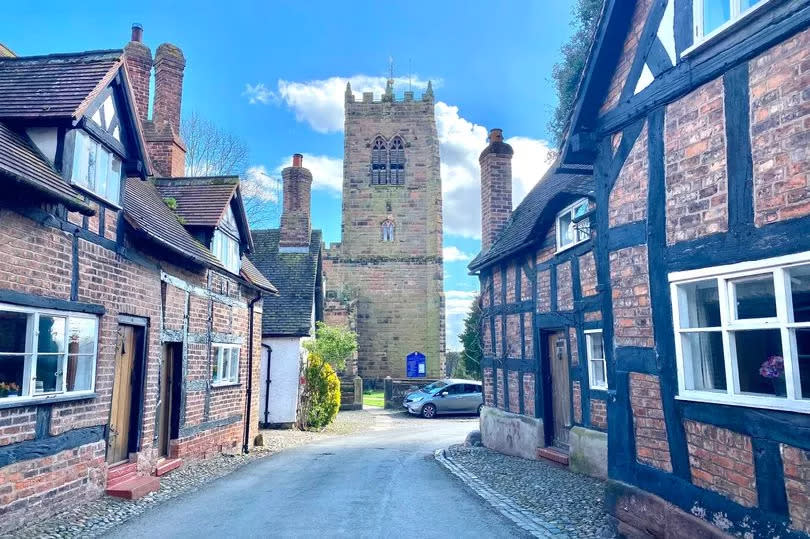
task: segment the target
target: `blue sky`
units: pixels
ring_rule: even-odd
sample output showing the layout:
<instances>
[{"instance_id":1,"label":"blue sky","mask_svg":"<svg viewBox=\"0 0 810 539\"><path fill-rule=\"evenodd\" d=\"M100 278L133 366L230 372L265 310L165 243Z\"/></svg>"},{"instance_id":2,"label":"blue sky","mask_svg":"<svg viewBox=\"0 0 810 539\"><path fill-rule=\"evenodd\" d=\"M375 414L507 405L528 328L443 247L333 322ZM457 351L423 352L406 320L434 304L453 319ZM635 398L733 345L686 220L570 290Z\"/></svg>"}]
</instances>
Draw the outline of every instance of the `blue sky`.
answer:
<instances>
[{"instance_id":1,"label":"blue sky","mask_svg":"<svg viewBox=\"0 0 810 539\"><path fill-rule=\"evenodd\" d=\"M374 2L279 1L179 2L141 0L137 2L68 2L45 0L34 2L14 2L4 7L0 25L0 40L19 55L28 55L123 47L129 39L131 22L144 25L144 41L154 51L161 42L178 44L186 56L183 113L194 112L246 140L250 150L251 178L261 179L260 170L274 177L295 151L305 154L304 164L314 172L313 226L322 229L327 242L340 240L340 187L342 168L342 99L347 78L357 94L365 89L381 93L391 57L399 93L406 87L409 73L418 96L425 81L434 80L445 208L445 290L447 297L447 348L458 349L457 334L478 280L466 275L467 260L480 249L480 210L477 155L484 148L487 128L500 127L514 148L514 201L515 206L548 166L547 122L556 100L549 76L560 47L569 34L571 0L442 1Z\"/></svg>"}]
</instances>

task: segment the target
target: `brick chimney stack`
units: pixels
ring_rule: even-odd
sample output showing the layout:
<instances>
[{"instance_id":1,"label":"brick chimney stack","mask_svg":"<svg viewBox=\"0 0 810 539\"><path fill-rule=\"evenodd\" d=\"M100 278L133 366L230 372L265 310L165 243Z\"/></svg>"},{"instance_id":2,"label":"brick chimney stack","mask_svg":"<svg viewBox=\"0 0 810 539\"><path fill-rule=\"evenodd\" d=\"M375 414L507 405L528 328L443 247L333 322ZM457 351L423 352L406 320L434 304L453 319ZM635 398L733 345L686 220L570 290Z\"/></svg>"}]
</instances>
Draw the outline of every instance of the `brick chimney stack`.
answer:
<instances>
[{"instance_id":1,"label":"brick chimney stack","mask_svg":"<svg viewBox=\"0 0 810 539\"><path fill-rule=\"evenodd\" d=\"M158 130L165 131L167 124L173 133L179 135L182 92L183 74L186 62L182 51L174 45L165 42L159 46L156 52L154 64L155 72L155 88L153 120Z\"/></svg>"},{"instance_id":2,"label":"brick chimney stack","mask_svg":"<svg viewBox=\"0 0 810 539\"><path fill-rule=\"evenodd\" d=\"M139 120L143 123L148 120L150 81L152 66L152 57L150 49L142 42L143 28L141 24L135 22L132 26L131 40L124 48L124 58L127 75L135 100L135 106Z\"/></svg>"},{"instance_id":3,"label":"brick chimney stack","mask_svg":"<svg viewBox=\"0 0 810 539\"><path fill-rule=\"evenodd\" d=\"M479 157L481 173L482 240L482 252L487 251L504 228L511 214L512 208L512 173L511 162L513 155L513 150L511 146L503 141L503 134L501 129L491 129L489 137L489 144L482 152Z\"/></svg>"},{"instance_id":4,"label":"brick chimney stack","mask_svg":"<svg viewBox=\"0 0 810 539\"><path fill-rule=\"evenodd\" d=\"M281 218L281 227L279 243L279 248L308 248L311 236L311 193L312 173L302 165L303 158L302 154L294 154L292 165L282 170L283 186L283 210Z\"/></svg>"}]
</instances>

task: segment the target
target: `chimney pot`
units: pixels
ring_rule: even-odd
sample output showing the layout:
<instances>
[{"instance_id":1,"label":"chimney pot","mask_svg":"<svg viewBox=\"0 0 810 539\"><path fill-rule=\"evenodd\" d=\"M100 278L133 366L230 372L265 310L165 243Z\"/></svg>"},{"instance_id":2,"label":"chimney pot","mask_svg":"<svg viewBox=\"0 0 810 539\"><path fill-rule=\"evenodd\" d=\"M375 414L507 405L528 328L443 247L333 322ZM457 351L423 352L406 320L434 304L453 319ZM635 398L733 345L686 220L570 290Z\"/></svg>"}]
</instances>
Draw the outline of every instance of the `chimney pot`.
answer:
<instances>
[{"instance_id":1,"label":"chimney pot","mask_svg":"<svg viewBox=\"0 0 810 539\"><path fill-rule=\"evenodd\" d=\"M293 153L293 167L297 167L298 168L302 167L303 155L299 153L295 153L294 155Z\"/></svg>"},{"instance_id":2,"label":"chimney pot","mask_svg":"<svg viewBox=\"0 0 810 539\"><path fill-rule=\"evenodd\" d=\"M142 42L143 30L143 26L139 23L133 23L131 37L131 41L138 42Z\"/></svg>"},{"instance_id":3,"label":"chimney pot","mask_svg":"<svg viewBox=\"0 0 810 539\"><path fill-rule=\"evenodd\" d=\"M502 129L498 128L494 128L490 130L489 138L489 142L492 143L499 142L503 142L503 134Z\"/></svg>"}]
</instances>

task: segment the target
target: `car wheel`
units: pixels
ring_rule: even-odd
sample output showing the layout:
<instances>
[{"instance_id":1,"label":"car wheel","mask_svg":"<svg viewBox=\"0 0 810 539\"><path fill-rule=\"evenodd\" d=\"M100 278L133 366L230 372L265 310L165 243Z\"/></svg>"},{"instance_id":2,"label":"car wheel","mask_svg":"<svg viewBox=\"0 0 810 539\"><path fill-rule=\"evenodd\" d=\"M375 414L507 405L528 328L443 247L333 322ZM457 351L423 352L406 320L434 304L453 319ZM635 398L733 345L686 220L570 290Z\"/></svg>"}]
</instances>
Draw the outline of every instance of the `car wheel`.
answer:
<instances>
[{"instance_id":1,"label":"car wheel","mask_svg":"<svg viewBox=\"0 0 810 539\"><path fill-rule=\"evenodd\" d=\"M477 415L479 415L480 417L483 407L485 406L482 404L480 404L477 409Z\"/></svg>"},{"instance_id":2,"label":"car wheel","mask_svg":"<svg viewBox=\"0 0 810 539\"><path fill-rule=\"evenodd\" d=\"M436 414L436 409L435 405L428 403L423 406L422 411L422 417L428 419L434 418Z\"/></svg>"}]
</instances>

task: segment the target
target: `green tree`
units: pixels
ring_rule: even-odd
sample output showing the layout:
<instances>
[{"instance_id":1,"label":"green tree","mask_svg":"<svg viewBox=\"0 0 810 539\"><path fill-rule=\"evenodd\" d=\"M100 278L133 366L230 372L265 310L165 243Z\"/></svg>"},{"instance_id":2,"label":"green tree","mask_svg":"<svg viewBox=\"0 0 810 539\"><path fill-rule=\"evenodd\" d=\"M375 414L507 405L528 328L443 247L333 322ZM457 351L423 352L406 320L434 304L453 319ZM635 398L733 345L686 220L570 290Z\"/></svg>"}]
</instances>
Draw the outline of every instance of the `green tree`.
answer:
<instances>
[{"instance_id":1,"label":"green tree","mask_svg":"<svg viewBox=\"0 0 810 539\"><path fill-rule=\"evenodd\" d=\"M569 39L561 48L561 58L553 67L552 76L558 100L557 105L548 124L548 128L555 143L559 145L562 140L570 112L573 108L576 91L582 74L604 0L577 0L572 12L573 18L571 24L573 32Z\"/></svg>"},{"instance_id":2,"label":"green tree","mask_svg":"<svg viewBox=\"0 0 810 539\"><path fill-rule=\"evenodd\" d=\"M480 380L482 376L481 365L483 357L482 339L481 332L481 318L480 295L473 300L470 310L464 320L464 328L459 338L463 348L461 354L461 360L458 367L456 368L456 372L463 372L464 377Z\"/></svg>"},{"instance_id":3,"label":"green tree","mask_svg":"<svg viewBox=\"0 0 810 539\"><path fill-rule=\"evenodd\" d=\"M341 328L333 326L329 326L322 322L316 322L316 339L305 342L303 346L309 353L317 356L330 365L334 370L341 371L345 368L346 360L351 357L354 352L357 348L357 336L354 332Z\"/></svg>"}]
</instances>

